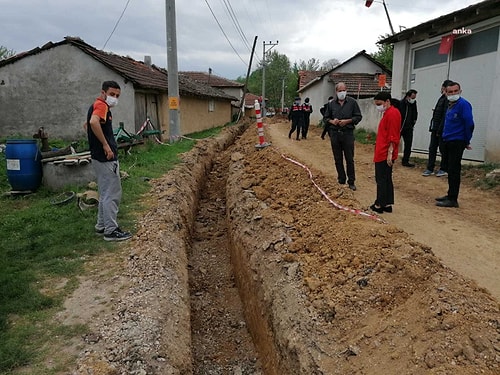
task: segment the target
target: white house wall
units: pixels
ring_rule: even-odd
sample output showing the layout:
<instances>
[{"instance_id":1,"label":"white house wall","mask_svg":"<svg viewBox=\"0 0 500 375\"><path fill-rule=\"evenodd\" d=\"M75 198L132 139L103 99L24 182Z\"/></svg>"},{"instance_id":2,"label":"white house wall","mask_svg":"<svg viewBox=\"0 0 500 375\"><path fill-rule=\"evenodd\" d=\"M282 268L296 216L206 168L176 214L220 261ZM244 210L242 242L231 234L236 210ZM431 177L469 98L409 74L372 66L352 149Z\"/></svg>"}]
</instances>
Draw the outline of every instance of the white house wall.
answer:
<instances>
[{"instance_id":1,"label":"white house wall","mask_svg":"<svg viewBox=\"0 0 500 375\"><path fill-rule=\"evenodd\" d=\"M500 82L500 44L496 54L496 61L490 76L489 77L493 88L489 98L489 109L486 122L487 125L485 147L485 151L484 155L486 161L496 162L500 162ZM499 39L499 45L500 43L500 37Z\"/></svg>"},{"instance_id":2,"label":"white house wall","mask_svg":"<svg viewBox=\"0 0 500 375\"><path fill-rule=\"evenodd\" d=\"M124 123L127 130L134 132L134 89L132 83L126 83L122 77L73 46L69 45L61 45L33 55L27 56L13 63L0 68L0 87L0 137L22 136L31 138L42 125L49 134L49 138L78 139L86 136L81 126L86 118L88 108L100 93L102 81L116 80L122 88L118 106L113 111L113 123L117 128L120 121Z\"/></svg>"},{"instance_id":3,"label":"white house wall","mask_svg":"<svg viewBox=\"0 0 500 375\"><path fill-rule=\"evenodd\" d=\"M472 103L475 122L475 131L471 142L472 150L464 152L464 159L492 162L500 162L500 109L498 105L500 101L500 44L497 51L464 58L456 61L448 61L413 70L413 55L415 50L432 45L439 45L442 35L434 37L414 44L409 49L407 41L395 43L394 50L392 86L391 95L399 99L410 87L418 91L417 99L419 115L415 130L412 150L416 152L427 153L430 136L428 129L433 109L438 98L441 84L445 79L451 79L460 83L463 91L463 97ZM472 25L464 25L476 33L500 24L500 16L486 21Z\"/></svg>"}]
</instances>

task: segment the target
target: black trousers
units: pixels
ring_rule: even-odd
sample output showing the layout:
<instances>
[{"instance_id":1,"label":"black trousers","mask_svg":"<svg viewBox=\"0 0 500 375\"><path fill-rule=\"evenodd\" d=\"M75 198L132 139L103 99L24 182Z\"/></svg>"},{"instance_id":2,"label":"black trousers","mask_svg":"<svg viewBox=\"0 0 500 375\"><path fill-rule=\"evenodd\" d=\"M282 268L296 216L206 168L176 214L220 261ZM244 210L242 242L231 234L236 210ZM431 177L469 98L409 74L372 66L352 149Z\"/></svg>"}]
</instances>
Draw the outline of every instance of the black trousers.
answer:
<instances>
[{"instance_id":1,"label":"black trousers","mask_svg":"<svg viewBox=\"0 0 500 375\"><path fill-rule=\"evenodd\" d=\"M382 207L394 204L394 188L392 178L392 174L393 168L387 164L387 161L375 162L375 177L377 188L377 193L375 204Z\"/></svg>"},{"instance_id":2,"label":"black trousers","mask_svg":"<svg viewBox=\"0 0 500 375\"><path fill-rule=\"evenodd\" d=\"M292 119L292 123L290 132L289 133L288 137L291 138L292 134L296 131L297 131L296 138L298 141L301 131L302 126L303 128L303 121L298 119Z\"/></svg>"},{"instance_id":3,"label":"black trousers","mask_svg":"<svg viewBox=\"0 0 500 375\"><path fill-rule=\"evenodd\" d=\"M339 183L343 184L347 181L348 184L354 184L355 180L354 153L354 135L352 129L340 130L341 131L328 127L328 133L330 138L333 155L338 177ZM344 169L344 157L346 165Z\"/></svg>"},{"instance_id":4,"label":"black trousers","mask_svg":"<svg viewBox=\"0 0 500 375\"><path fill-rule=\"evenodd\" d=\"M404 144L404 148L402 162L404 164L408 163L410 158L412 145L413 137L413 127L409 128L403 128L401 131L401 137L403 138Z\"/></svg>"},{"instance_id":5,"label":"black trousers","mask_svg":"<svg viewBox=\"0 0 500 375\"><path fill-rule=\"evenodd\" d=\"M447 156L443 149L442 144L442 139L434 130L431 134L429 148L428 160L427 169L433 171L435 167L436 157L437 157L437 153L438 147L441 154L440 170L447 171Z\"/></svg>"},{"instance_id":6,"label":"black trousers","mask_svg":"<svg viewBox=\"0 0 500 375\"><path fill-rule=\"evenodd\" d=\"M307 138L308 131L310 123L310 119L309 116L305 116L304 119L304 123L302 127L302 138L305 139Z\"/></svg>"},{"instance_id":7,"label":"black trousers","mask_svg":"<svg viewBox=\"0 0 500 375\"><path fill-rule=\"evenodd\" d=\"M443 141L443 147L444 151L448 156L448 191L447 195L449 200L456 201L458 198L461 180L461 162L463 155L463 153L467 145L465 141Z\"/></svg>"}]
</instances>

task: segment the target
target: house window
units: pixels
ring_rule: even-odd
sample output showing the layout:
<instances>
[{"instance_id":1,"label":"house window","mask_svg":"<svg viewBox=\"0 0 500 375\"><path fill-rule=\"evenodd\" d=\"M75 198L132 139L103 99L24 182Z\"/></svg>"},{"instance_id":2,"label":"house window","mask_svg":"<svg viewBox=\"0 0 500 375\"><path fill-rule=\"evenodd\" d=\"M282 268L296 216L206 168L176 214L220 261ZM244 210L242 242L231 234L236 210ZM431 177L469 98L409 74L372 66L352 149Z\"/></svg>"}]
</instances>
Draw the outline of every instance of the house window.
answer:
<instances>
[{"instance_id":1,"label":"house window","mask_svg":"<svg viewBox=\"0 0 500 375\"><path fill-rule=\"evenodd\" d=\"M454 40L452 55L452 61L454 61L469 57L475 56L491 52L497 51L499 36L499 26L479 32L475 32L465 37L461 37Z\"/></svg>"},{"instance_id":2,"label":"house window","mask_svg":"<svg viewBox=\"0 0 500 375\"><path fill-rule=\"evenodd\" d=\"M214 112L215 110L215 100L211 99L210 99L208 103L208 111L210 112Z\"/></svg>"},{"instance_id":3,"label":"house window","mask_svg":"<svg viewBox=\"0 0 500 375\"><path fill-rule=\"evenodd\" d=\"M439 54L439 49L440 45L439 43L434 45L420 49L414 51L414 55L413 68L416 69L437 64L446 63L448 55Z\"/></svg>"}]
</instances>

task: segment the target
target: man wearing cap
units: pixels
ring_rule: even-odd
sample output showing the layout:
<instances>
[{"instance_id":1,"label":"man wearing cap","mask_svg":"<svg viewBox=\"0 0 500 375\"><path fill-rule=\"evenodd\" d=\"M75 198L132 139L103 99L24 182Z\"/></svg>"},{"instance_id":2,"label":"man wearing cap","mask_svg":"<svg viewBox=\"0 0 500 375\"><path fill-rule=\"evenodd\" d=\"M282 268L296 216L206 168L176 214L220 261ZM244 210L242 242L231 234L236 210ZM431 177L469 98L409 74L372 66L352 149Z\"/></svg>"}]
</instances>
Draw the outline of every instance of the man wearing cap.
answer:
<instances>
[{"instance_id":1,"label":"man wearing cap","mask_svg":"<svg viewBox=\"0 0 500 375\"><path fill-rule=\"evenodd\" d=\"M309 127L310 121L310 116L313 111L312 105L310 103L310 99L306 98L303 105L303 109L304 121L302 129L302 139L307 139L307 135Z\"/></svg>"},{"instance_id":2,"label":"man wearing cap","mask_svg":"<svg viewBox=\"0 0 500 375\"><path fill-rule=\"evenodd\" d=\"M344 82L339 82L336 86L336 99L329 102L325 110L323 121L327 129L329 135L336 168L338 176L338 183L343 184L348 183L350 189L356 191L355 180L354 153L354 127L361 121L362 117L360 109L356 100L347 96L347 89ZM344 156L346 162L346 166L344 169Z\"/></svg>"},{"instance_id":3,"label":"man wearing cap","mask_svg":"<svg viewBox=\"0 0 500 375\"><path fill-rule=\"evenodd\" d=\"M299 140L300 135L304 122L304 114L303 107L301 103L301 97L296 97L288 115L288 119L292 121L291 129L287 138L291 138L293 133L297 130L296 140Z\"/></svg>"}]
</instances>

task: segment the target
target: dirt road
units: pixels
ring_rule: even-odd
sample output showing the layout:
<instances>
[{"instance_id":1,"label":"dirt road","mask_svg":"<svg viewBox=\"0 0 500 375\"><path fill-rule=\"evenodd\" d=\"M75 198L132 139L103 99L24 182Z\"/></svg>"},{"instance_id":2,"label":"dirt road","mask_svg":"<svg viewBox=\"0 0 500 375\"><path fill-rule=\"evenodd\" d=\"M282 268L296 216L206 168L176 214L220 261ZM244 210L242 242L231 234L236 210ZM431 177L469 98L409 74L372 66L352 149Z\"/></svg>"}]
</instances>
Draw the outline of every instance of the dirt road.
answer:
<instances>
[{"instance_id":1,"label":"dirt road","mask_svg":"<svg viewBox=\"0 0 500 375\"><path fill-rule=\"evenodd\" d=\"M386 222L400 227L417 241L431 247L433 252L449 267L474 280L500 300L500 197L496 194L482 191L463 180L459 199L460 209L436 208L434 198L447 194L447 179L433 176L427 177L420 176L424 168L403 168L399 159L394 168L395 198L394 213L381 215ZM266 141L270 141L280 152L316 169L335 182L337 178L329 138L321 141L319 128L312 125L307 140L296 141L288 139L289 122L272 119L266 123ZM373 203L376 193L373 162L373 146L358 144L355 151L356 179L357 191L353 194L365 210Z\"/></svg>"}]
</instances>

